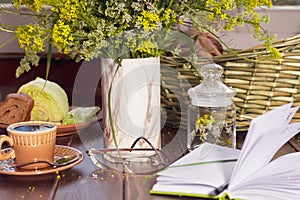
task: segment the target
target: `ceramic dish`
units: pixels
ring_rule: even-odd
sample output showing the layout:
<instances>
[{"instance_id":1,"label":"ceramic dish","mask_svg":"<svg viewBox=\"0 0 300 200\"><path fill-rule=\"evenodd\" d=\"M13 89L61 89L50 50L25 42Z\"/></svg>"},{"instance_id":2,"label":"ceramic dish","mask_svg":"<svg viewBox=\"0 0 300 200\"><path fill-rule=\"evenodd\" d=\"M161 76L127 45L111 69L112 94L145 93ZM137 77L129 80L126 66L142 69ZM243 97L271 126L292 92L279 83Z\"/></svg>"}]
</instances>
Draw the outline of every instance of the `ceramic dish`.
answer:
<instances>
[{"instance_id":1,"label":"ceramic dish","mask_svg":"<svg viewBox=\"0 0 300 200\"><path fill-rule=\"evenodd\" d=\"M90 126L94 123L102 119L102 111L99 111L97 114L97 119L95 120L83 123L74 124L64 125L57 125L57 137L65 136L70 135L77 134L78 132L79 131ZM6 129L8 125L6 124L1 124L0 122L0 128L2 129Z\"/></svg>"},{"instance_id":2,"label":"ceramic dish","mask_svg":"<svg viewBox=\"0 0 300 200\"><path fill-rule=\"evenodd\" d=\"M25 170L23 169L11 167L6 167L6 165L14 164L14 159L9 159L5 161L0 162L0 174L8 175L21 176L27 176L47 174L52 173L56 173L57 171L61 171L69 169L77 165L81 162L83 161L84 157L82 153L78 150L74 148L66 146L60 145L56 145L55 148L54 156L55 158L53 159L58 159L64 156L69 156L78 155L79 159L74 162L67 165L55 168L50 167L42 169ZM4 151L6 150L1 150Z\"/></svg>"},{"instance_id":3,"label":"ceramic dish","mask_svg":"<svg viewBox=\"0 0 300 200\"><path fill-rule=\"evenodd\" d=\"M97 121L98 120L93 120L95 121L91 121L84 123L75 124L63 125L58 125L57 128L57 137L65 136L70 135L77 134L78 132L79 131L83 129L88 127Z\"/></svg>"}]
</instances>

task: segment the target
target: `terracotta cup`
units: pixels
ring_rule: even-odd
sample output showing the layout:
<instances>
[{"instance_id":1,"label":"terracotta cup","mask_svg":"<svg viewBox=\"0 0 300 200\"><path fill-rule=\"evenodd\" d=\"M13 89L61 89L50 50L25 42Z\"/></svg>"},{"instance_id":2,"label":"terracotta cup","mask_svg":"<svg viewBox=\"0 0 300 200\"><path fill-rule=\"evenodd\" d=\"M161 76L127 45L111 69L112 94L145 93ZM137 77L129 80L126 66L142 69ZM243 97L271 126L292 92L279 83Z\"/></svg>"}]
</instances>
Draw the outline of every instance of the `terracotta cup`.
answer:
<instances>
[{"instance_id":1,"label":"terracotta cup","mask_svg":"<svg viewBox=\"0 0 300 200\"><path fill-rule=\"evenodd\" d=\"M14 157L16 164L40 160L46 160L53 163L54 157L54 151L55 147L56 139L57 126L53 123L48 122L32 121L25 122L21 122L12 124L7 127L8 136L4 135L0 135L0 148L6 141L11 148L6 154L0 153L0 160L6 160ZM49 165L42 163L35 163L37 164L28 165L21 168L28 169L38 169L48 167Z\"/></svg>"}]
</instances>

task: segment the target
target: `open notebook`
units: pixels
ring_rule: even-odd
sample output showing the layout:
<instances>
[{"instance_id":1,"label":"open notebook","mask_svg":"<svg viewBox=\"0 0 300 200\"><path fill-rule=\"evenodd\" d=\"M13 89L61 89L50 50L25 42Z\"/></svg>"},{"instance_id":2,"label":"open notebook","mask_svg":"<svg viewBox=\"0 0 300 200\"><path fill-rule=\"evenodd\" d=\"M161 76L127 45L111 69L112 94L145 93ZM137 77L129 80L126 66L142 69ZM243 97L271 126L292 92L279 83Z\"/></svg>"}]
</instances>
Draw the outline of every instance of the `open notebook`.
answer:
<instances>
[{"instance_id":1,"label":"open notebook","mask_svg":"<svg viewBox=\"0 0 300 200\"><path fill-rule=\"evenodd\" d=\"M218 146L213 144L205 143L185 156L178 160L168 167L158 173L157 181L150 192L152 194L158 194L188 196L216 198L217 199L224 197L238 199L257 199L264 200L277 199L290 200L299 199L300 195L300 152L293 153L282 156L274 160L271 159L279 149L283 145L296 134L300 131L300 123L294 123L290 124L290 121L299 108L297 107L292 108L291 104L287 104L266 113L252 120L249 130L241 150Z\"/></svg>"}]
</instances>

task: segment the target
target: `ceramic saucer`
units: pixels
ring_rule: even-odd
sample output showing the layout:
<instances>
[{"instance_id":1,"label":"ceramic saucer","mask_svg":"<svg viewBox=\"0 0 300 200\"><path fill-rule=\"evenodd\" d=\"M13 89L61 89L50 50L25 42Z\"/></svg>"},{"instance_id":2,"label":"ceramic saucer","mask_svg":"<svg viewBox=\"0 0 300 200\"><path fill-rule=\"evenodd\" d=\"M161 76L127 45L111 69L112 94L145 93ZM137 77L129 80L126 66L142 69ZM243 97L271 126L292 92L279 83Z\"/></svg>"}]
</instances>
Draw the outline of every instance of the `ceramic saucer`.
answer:
<instances>
[{"instance_id":1,"label":"ceramic saucer","mask_svg":"<svg viewBox=\"0 0 300 200\"><path fill-rule=\"evenodd\" d=\"M64 156L69 156L78 155L79 159L76 161L67 165L55 168L49 167L41 169L36 169L28 170L17 168L11 167L7 167L8 165L13 164L14 164L14 159L9 159L5 161L0 161L0 174L11 175L19 176L38 175L53 173L69 169L83 161L84 157L82 153L78 150L74 148L66 146L60 145L55 145L54 159L58 159ZM6 150L1 150L4 151L8 151Z\"/></svg>"}]
</instances>

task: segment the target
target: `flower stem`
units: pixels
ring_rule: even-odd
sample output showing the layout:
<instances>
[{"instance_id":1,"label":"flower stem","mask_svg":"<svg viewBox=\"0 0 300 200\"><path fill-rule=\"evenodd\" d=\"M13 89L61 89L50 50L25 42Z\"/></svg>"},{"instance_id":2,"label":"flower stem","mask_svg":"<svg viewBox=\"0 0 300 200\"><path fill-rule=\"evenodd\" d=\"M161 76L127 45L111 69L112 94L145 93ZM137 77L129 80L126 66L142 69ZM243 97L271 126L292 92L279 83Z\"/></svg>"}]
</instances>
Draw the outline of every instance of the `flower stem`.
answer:
<instances>
[{"instance_id":1,"label":"flower stem","mask_svg":"<svg viewBox=\"0 0 300 200\"><path fill-rule=\"evenodd\" d=\"M119 146L118 147L118 142L116 138L116 134L115 132L113 120L112 116L111 101L111 96L113 81L118 71L121 66L122 59L121 59L118 58L113 61L117 64L117 67L113 75L112 80L109 87L108 96L108 107L109 121L111 129L111 131L113 138L114 144L116 148L118 155L119 156L123 166L125 170L130 171L127 167L123 159L122 158L121 152Z\"/></svg>"}]
</instances>

